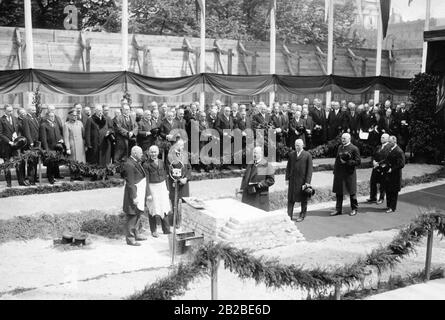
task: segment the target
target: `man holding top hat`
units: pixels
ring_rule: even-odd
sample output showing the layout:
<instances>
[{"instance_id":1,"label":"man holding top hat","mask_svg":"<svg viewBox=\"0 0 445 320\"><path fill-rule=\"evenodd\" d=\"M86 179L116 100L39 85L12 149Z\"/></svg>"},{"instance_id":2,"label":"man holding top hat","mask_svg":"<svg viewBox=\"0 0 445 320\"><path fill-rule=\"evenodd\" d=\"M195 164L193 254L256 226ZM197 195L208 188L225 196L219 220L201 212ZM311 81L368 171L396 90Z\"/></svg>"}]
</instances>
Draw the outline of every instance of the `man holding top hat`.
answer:
<instances>
[{"instance_id":1,"label":"man holding top hat","mask_svg":"<svg viewBox=\"0 0 445 320\"><path fill-rule=\"evenodd\" d=\"M386 163L388 170L384 177L384 182L385 188L387 195L387 208L386 213L395 213L397 205L398 194L401 189L402 169L405 165L405 156L403 151L397 144L397 140L396 136L392 136L389 138L390 144L390 148L386 158Z\"/></svg>"},{"instance_id":2,"label":"man holding top hat","mask_svg":"<svg viewBox=\"0 0 445 320\"><path fill-rule=\"evenodd\" d=\"M269 194L269 189L274 183L274 169L263 156L263 150L260 146L253 148L253 153L254 163L248 164L241 183L240 192L242 192L242 202L265 211L270 211Z\"/></svg>"},{"instance_id":3,"label":"man holding top hat","mask_svg":"<svg viewBox=\"0 0 445 320\"><path fill-rule=\"evenodd\" d=\"M330 214L331 216L342 215L343 194L349 194L350 196L351 209L350 216L354 216L357 214L358 204L356 194L357 184L356 167L361 164L359 149L351 143L351 137L349 133L344 133L341 137L342 144L338 149L334 167L334 171L333 192L336 193L336 210Z\"/></svg>"},{"instance_id":4,"label":"man holding top hat","mask_svg":"<svg viewBox=\"0 0 445 320\"><path fill-rule=\"evenodd\" d=\"M123 206L123 211L126 215L126 222L125 227L127 244L133 246L140 246L139 242L148 239L138 234L140 219L142 213L143 215L145 208L145 203L147 196L147 185L146 172L141 163L143 153L141 148L135 145L131 150L131 154L124 164L121 174L123 179L125 179Z\"/></svg>"},{"instance_id":5,"label":"man holding top hat","mask_svg":"<svg viewBox=\"0 0 445 320\"><path fill-rule=\"evenodd\" d=\"M290 153L286 169L286 175L285 179L289 186L288 191L288 215L293 221L293 211L295 202L301 202L301 211L299 217L295 220L299 222L303 221L307 212L307 206L309 194L306 193L306 188L309 188L311 183L313 167L312 164L312 157L310 153L304 150L304 143L302 139L297 139L295 142L295 150Z\"/></svg>"}]
</instances>

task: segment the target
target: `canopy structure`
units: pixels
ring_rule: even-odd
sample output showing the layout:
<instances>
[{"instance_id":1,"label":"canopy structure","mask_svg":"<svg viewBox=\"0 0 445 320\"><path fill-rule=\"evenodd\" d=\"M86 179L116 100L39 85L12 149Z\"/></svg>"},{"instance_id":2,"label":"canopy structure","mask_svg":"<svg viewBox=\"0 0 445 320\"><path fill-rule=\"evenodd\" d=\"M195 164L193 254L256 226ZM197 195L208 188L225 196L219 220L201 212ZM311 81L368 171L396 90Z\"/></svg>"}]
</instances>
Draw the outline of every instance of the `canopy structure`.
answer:
<instances>
[{"instance_id":1,"label":"canopy structure","mask_svg":"<svg viewBox=\"0 0 445 320\"><path fill-rule=\"evenodd\" d=\"M332 91L350 94L361 94L373 90L386 90L389 94L400 95L407 95L409 91L408 87L410 79L394 78L378 76L372 77L348 77L331 75L321 76L256 75L228 75L205 73L190 76L173 78L155 78L127 71L107 72L81 72L59 71L36 69L0 70L0 94L5 94L34 91L38 86L41 93L53 93L74 96L89 96L128 91L134 93L155 96L174 96L203 91L233 96L257 95L262 93L271 92L298 94L305 94L328 91Z\"/></svg>"}]
</instances>

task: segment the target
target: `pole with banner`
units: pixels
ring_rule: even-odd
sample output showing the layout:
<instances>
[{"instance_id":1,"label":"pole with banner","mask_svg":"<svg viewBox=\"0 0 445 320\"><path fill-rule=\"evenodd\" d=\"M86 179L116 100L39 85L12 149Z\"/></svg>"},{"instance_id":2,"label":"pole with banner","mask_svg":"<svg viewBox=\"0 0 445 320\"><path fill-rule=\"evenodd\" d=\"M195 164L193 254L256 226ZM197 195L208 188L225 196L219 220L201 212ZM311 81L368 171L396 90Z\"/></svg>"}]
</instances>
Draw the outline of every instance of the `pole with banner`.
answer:
<instances>
[{"instance_id":1,"label":"pole with banner","mask_svg":"<svg viewBox=\"0 0 445 320\"><path fill-rule=\"evenodd\" d=\"M426 3L426 9L425 24L424 31L429 31L430 27L431 6L431 0L427 0ZM424 41L423 43L422 60L422 65L421 72L424 73L426 72L426 65L427 57L428 43Z\"/></svg>"},{"instance_id":2,"label":"pole with banner","mask_svg":"<svg viewBox=\"0 0 445 320\"><path fill-rule=\"evenodd\" d=\"M122 54L121 58L122 58L121 66L123 71L127 71L128 67L128 0L122 0L122 5L121 26L122 48Z\"/></svg>"},{"instance_id":3,"label":"pole with banner","mask_svg":"<svg viewBox=\"0 0 445 320\"><path fill-rule=\"evenodd\" d=\"M333 33L334 25L334 1L332 0L324 0L330 2L325 6L325 10L328 9L328 44L327 67L327 73L328 75L332 75L333 71L333 57L334 35L334 31ZM330 89L326 94L326 105L331 105L332 96L332 92Z\"/></svg>"},{"instance_id":4,"label":"pole with banner","mask_svg":"<svg viewBox=\"0 0 445 320\"><path fill-rule=\"evenodd\" d=\"M382 18L382 12L380 6L379 9L379 15L377 23L377 39L376 60L376 71L375 75L380 77L381 73L382 50L383 41L383 37ZM375 90L374 95L374 102L375 104L379 103L380 91L381 90Z\"/></svg>"},{"instance_id":5,"label":"pole with banner","mask_svg":"<svg viewBox=\"0 0 445 320\"><path fill-rule=\"evenodd\" d=\"M205 42L206 38L205 17L205 0L198 0L198 2L200 9L200 73L205 73L206 60L205 57ZM205 88L204 85L200 93L200 99L199 101L201 108L205 108L205 92L204 90Z\"/></svg>"},{"instance_id":6,"label":"pole with banner","mask_svg":"<svg viewBox=\"0 0 445 320\"><path fill-rule=\"evenodd\" d=\"M272 75L276 73L276 0L271 0L269 16L270 14L270 74ZM270 107L273 107L273 104L275 100L275 92L273 89L270 93L269 98L269 103Z\"/></svg>"},{"instance_id":7,"label":"pole with banner","mask_svg":"<svg viewBox=\"0 0 445 320\"><path fill-rule=\"evenodd\" d=\"M32 15L31 0L25 0L24 3L25 27L25 36L26 54L27 68L31 69L34 68L34 64L33 41L33 34L32 19ZM24 99L23 103L25 106L31 104L33 99L33 92L28 92L24 94Z\"/></svg>"}]
</instances>

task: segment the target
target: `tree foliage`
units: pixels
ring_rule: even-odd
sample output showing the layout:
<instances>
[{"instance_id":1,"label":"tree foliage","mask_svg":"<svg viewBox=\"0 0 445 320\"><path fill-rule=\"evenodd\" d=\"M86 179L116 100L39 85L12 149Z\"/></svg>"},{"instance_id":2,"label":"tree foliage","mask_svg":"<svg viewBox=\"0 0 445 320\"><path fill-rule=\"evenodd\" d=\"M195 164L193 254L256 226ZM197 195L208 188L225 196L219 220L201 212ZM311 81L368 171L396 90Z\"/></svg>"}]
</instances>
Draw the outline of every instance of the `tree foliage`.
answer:
<instances>
[{"instance_id":1,"label":"tree foliage","mask_svg":"<svg viewBox=\"0 0 445 320\"><path fill-rule=\"evenodd\" d=\"M268 20L269 1L247 0L220 0L206 2L206 36L213 38L224 38L246 40L269 40L269 18ZM200 29L199 10L196 0L129 0L129 24L130 32L146 34L187 36L199 36ZM324 0L277 0L277 38L291 43L308 44L321 44L327 42L328 30L327 24L324 20ZM73 0L72 2L79 10L79 28L97 31L120 32L121 0ZM355 2L349 0L342 4L335 4L335 15L334 38L337 46L347 46L358 47L362 45L364 41L350 31L355 18ZM33 0L33 27L40 28L62 29L65 16L63 12L64 7L69 4L70 0ZM3 0L0 4L0 12L6 12L0 18L0 25L7 26L24 26L23 9L23 1L17 0Z\"/></svg>"}]
</instances>

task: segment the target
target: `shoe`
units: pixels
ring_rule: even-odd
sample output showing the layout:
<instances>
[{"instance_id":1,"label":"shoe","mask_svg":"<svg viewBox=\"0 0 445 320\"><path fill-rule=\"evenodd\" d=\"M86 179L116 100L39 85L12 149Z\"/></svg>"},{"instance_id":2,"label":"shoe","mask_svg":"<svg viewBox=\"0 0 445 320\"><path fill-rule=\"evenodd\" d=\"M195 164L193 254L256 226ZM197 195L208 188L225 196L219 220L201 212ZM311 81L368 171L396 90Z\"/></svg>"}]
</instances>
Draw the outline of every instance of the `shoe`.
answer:
<instances>
[{"instance_id":1,"label":"shoe","mask_svg":"<svg viewBox=\"0 0 445 320\"><path fill-rule=\"evenodd\" d=\"M147 240L147 238L143 236L137 236L136 239L136 241L143 241Z\"/></svg>"},{"instance_id":2,"label":"shoe","mask_svg":"<svg viewBox=\"0 0 445 320\"><path fill-rule=\"evenodd\" d=\"M371 199L367 199L366 202L369 203L377 203L377 200Z\"/></svg>"},{"instance_id":3,"label":"shoe","mask_svg":"<svg viewBox=\"0 0 445 320\"><path fill-rule=\"evenodd\" d=\"M379 199L376 203L379 204L381 204L385 201L383 199Z\"/></svg>"},{"instance_id":4,"label":"shoe","mask_svg":"<svg viewBox=\"0 0 445 320\"><path fill-rule=\"evenodd\" d=\"M392 213L396 212L394 211L393 210L389 208L390 209L388 209L384 212L388 213Z\"/></svg>"},{"instance_id":5,"label":"shoe","mask_svg":"<svg viewBox=\"0 0 445 320\"><path fill-rule=\"evenodd\" d=\"M53 185L56 181L57 180L53 180L49 181L50 184Z\"/></svg>"},{"instance_id":6,"label":"shoe","mask_svg":"<svg viewBox=\"0 0 445 320\"><path fill-rule=\"evenodd\" d=\"M159 236L157 232L152 232L152 236L155 238L158 238Z\"/></svg>"},{"instance_id":7,"label":"shoe","mask_svg":"<svg viewBox=\"0 0 445 320\"><path fill-rule=\"evenodd\" d=\"M127 241L127 245L134 246L141 246L141 244L137 242L133 241Z\"/></svg>"},{"instance_id":8,"label":"shoe","mask_svg":"<svg viewBox=\"0 0 445 320\"><path fill-rule=\"evenodd\" d=\"M336 211L334 211L330 213L330 216L333 216L342 215L342 212Z\"/></svg>"},{"instance_id":9,"label":"shoe","mask_svg":"<svg viewBox=\"0 0 445 320\"><path fill-rule=\"evenodd\" d=\"M357 210L352 210L349 215L352 216L358 215L357 214Z\"/></svg>"},{"instance_id":10,"label":"shoe","mask_svg":"<svg viewBox=\"0 0 445 320\"><path fill-rule=\"evenodd\" d=\"M9 188L13 187L12 186L10 182L8 183L7 184L8 189Z\"/></svg>"},{"instance_id":11,"label":"shoe","mask_svg":"<svg viewBox=\"0 0 445 320\"><path fill-rule=\"evenodd\" d=\"M37 184L34 182L30 182L31 187L32 186L35 186Z\"/></svg>"},{"instance_id":12,"label":"shoe","mask_svg":"<svg viewBox=\"0 0 445 320\"><path fill-rule=\"evenodd\" d=\"M296 222L300 222L304 221L305 217L306 216L299 216L296 220Z\"/></svg>"}]
</instances>

